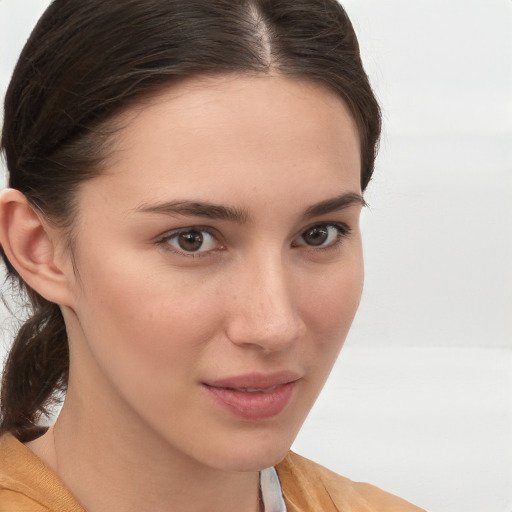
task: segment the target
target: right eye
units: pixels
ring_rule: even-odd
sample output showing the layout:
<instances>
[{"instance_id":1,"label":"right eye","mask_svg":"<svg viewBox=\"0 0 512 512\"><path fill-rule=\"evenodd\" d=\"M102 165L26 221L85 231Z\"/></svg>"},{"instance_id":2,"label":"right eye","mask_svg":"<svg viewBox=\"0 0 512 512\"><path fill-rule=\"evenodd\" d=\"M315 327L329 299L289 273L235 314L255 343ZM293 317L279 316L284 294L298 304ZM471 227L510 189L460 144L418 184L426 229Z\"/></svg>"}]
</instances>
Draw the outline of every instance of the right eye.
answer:
<instances>
[{"instance_id":1,"label":"right eye","mask_svg":"<svg viewBox=\"0 0 512 512\"><path fill-rule=\"evenodd\" d=\"M222 246L218 240L208 231L202 228L189 228L170 233L161 238L160 243L170 246L170 249L179 254L190 256L199 255L222 248Z\"/></svg>"}]
</instances>

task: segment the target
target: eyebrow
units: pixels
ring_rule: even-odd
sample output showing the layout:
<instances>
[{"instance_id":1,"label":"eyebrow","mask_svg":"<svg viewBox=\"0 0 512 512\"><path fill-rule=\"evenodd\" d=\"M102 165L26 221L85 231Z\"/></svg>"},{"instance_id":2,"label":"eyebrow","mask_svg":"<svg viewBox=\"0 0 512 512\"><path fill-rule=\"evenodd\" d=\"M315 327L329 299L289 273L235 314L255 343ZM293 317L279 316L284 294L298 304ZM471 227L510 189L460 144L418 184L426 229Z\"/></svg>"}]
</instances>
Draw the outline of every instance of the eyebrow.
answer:
<instances>
[{"instance_id":1,"label":"eyebrow","mask_svg":"<svg viewBox=\"0 0 512 512\"><path fill-rule=\"evenodd\" d=\"M185 216L193 216L232 221L233 222L242 224L248 221L249 216L247 210L226 206L213 204L208 202L187 201L174 201L148 206L143 206L137 209L137 211L149 213L156 213L174 216L178 215Z\"/></svg>"},{"instance_id":2,"label":"eyebrow","mask_svg":"<svg viewBox=\"0 0 512 512\"><path fill-rule=\"evenodd\" d=\"M173 216L189 216L202 217L213 219L226 220L240 224L246 223L250 217L248 211L244 209L205 202L181 200L183 201L174 201L148 206L143 205L136 209L137 212L163 214ZM318 216L339 211L355 205L367 206L365 200L360 194L354 193L346 193L339 196L322 201L307 208L303 215L303 219L308 219Z\"/></svg>"},{"instance_id":3,"label":"eyebrow","mask_svg":"<svg viewBox=\"0 0 512 512\"><path fill-rule=\"evenodd\" d=\"M346 193L341 195L321 202L311 206L306 209L304 216L307 219L318 216L339 211L355 205L367 206L367 203L361 195L356 193Z\"/></svg>"}]
</instances>

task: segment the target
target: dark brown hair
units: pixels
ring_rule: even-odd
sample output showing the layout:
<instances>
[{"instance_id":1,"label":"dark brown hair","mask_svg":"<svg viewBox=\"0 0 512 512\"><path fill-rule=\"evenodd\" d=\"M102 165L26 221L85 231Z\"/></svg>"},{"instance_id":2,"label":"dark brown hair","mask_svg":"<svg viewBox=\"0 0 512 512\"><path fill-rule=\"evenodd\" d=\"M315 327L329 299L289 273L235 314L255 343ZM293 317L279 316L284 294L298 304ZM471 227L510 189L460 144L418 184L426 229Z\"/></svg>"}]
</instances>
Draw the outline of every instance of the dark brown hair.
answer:
<instances>
[{"instance_id":1,"label":"dark brown hair","mask_svg":"<svg viewBox=\"0 0 512 512\"><path fill-rule=\"evenodd\" d=\"M33 206L59 227L72 227L75 191L78 184L101 172L101 163L107 155L113 117L183 77L220 73L275 73L319 82L337 93L347 104L358 127L361 143L361 186L365 189L372 175L380 130L380 112L362 65L356 36L346 13L335 0L54 0L36 26L20 57L7 92L1 144L9 172L9 186L22 192ZM66 330L59 306L47 301L25 285L4 256L9 277L27 292L31 306L31 316L20 329L6 362L1 393L0 432L8 430L23 438L26 430L36 426L41 414L46 414L55 392L66 388L69 362Z\"/></svg>"}]
</instances>

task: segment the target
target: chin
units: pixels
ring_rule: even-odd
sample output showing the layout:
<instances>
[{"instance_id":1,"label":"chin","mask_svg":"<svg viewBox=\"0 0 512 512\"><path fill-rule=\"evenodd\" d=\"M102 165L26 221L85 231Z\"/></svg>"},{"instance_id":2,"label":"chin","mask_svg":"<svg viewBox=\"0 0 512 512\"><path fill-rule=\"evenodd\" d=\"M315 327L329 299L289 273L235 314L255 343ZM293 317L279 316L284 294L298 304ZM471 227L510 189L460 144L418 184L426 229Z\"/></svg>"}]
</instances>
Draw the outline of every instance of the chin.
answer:
<instances>
[{"instance_id":1,"label":"chin","mask_svg":"<svg viewBox=\"0 0 512 512\"><path fill-rule=\"evenodd\" d=\"M289 447L276 451L269 448L268 453L262 454L260 449L257 453L252 453L250 452L242 454L237 453L233 454L225 455L216 459L213 466L224 471L243 472L256 472L278 464L286 455L289 451Z\"/></svg>"},{"instance_id":2,"label":"chin","mask_svg":"<svg viewBox=\"0 0 512 512\"><path fill-rule=\"evenodd\" d=\"M252 439L249 437L243 441L234 441L227 446L220 452L212 454L209 465L225 471L250 472L255 471L259 471L277 464L286 456L293 442L295 436L288 436L284 439L279 439L275 438L267 439Z\"/></svg>"}]
</instances>

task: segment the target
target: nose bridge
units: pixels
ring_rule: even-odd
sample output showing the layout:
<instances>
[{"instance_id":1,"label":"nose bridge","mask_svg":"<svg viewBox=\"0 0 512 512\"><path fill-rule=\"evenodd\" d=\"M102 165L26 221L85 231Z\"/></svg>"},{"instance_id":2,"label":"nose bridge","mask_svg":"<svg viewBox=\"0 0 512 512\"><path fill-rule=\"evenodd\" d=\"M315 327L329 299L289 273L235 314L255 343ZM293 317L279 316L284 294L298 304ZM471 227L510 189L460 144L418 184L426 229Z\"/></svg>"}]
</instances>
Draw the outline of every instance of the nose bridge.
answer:
<instances>
[{"instance_id":1,"label":"nose bridge","mask_svg":"<svg viewBox=\"0 0 512 512\"><path fill-rule=\"evenodd\" d=\"M280 254L268 254L255 255L249 260L245 261L239 275L239 287L236 296L236 302L228 329L228 335L232 342L239 344L257 345L266 350L271 351L281 350L294 341L300 334L302 327L302 322L297 310L295 298L292 292L292 276L285 264Z\"/></svg>"}]
</instances>

